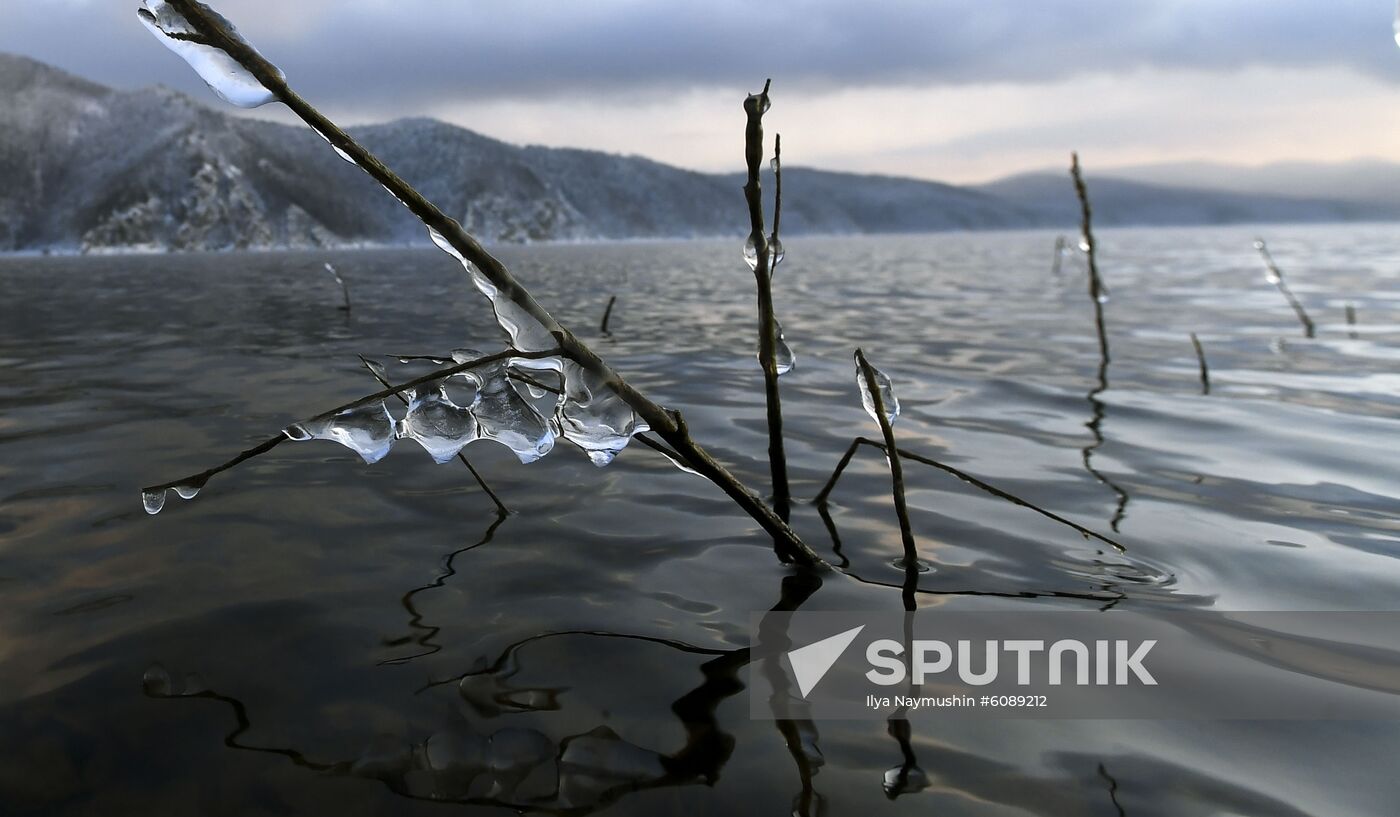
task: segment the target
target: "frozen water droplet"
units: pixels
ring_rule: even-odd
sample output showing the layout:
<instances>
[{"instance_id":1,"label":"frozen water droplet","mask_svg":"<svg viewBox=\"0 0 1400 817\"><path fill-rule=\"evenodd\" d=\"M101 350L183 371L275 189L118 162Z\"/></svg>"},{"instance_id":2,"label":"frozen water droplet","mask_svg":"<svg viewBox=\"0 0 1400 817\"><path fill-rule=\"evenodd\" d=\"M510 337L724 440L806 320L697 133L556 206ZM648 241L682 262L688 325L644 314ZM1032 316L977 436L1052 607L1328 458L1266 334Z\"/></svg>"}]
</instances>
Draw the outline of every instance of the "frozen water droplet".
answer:
<instances>
[{"instance_id":1,"label":"frozen water droplet","mask_svg":"<svg viewBox=\"0 0 1400 817\"><path fill-rule=\"evenodd\" d=\"M770 168L775 174L779 172L781 167L779 159L775 156L774 158L770 160Z\"/></svg>"},{"instance_id":2,"label":"frozen water droplet","mask_svg":"<svg viewBox=\"0 0 1400 817\"><path fill-rule=\"evenodd\" d=\"M225 51L213 45L178 11L164 0L144 0L144 8L138 10L138 16L143 25L168 48L187 62L219 97L238 107L253 108L275 100L275 96ZM228 21L206 6L203 11L218 19L230 35L247 45ZM278 79L285 79L279 70Z\"/></svg>"},{"instance_id":3,"label":"frozen water droplet","mask_svg":"<svg viewBox=\"0 0 1400 817\"><path fill-rule=\"evenodd\" d=\"M755 240L752 235L747 239L743 249L743 257L745 262L752 271L756 271L758 263L758 252Z\"/></svg>"},{"instance_id":4,"label":"frozen water droplet","mask_svg":"<svg viewBox=\"0 0 1400 817\"><path fill-rule=\"evenodd\" d=\"M1253 243L1255 250L1262 251L1266 249L1266 243L1261 239L1255 239Z\"/></svg>"},{"instance_id":5,"label":"frozen water droplet","mask_svg":"<svg viewBox=\"0 0 1400 817\"><path fill-rule=\"evenodd\" d=\"M485 356L482 352L474 349L464 348L454 349L451 353L451 358L453 362L459 365L467 363Z\"/></svg>"},{"instance_id":6,"label":"frozen water droplet","mask_svg":"<svg viewBox=\"0 0 1400 817\"><path fill-rule=\"evenodd\" d=\"M527 401L521 396L506 373L507 365L503 360L471 370L467 377L478 385L479 393L471 411L477 421L479 437L504 444L515 453L522 463L534 462L549 453L555 443L555 434L548 421Z\"/></svg>"},{"instance_id":7,"label":"frozen water droplet","mask_svg":"<svg viewBox=\"0 0 1400 817\"><path fill-rule=\"evenodd\" d=\"M398 425L398 437L415 439L439 464L451 461L463 447L479 438L478 422L469 409L455 404L439 386L435 389L426 387L411 400L406 416Z\"/></svg>"},{"instance_id":8,"label":"frozen water droplet","mask_svg":"<svg viewBox=\"0 0 1400 817\"><path fill-rule=\"evenodd\" d=\"M291 439L297 441L316 439L336 442L356 452L366 464L373 464L383 458L391 449L395 440L394 421L383 401L348 408L332 416L322 416L290 427L283 432Z\"/></svg>"},{"instance_id":9,"label":"frozen water droplet","mask_svg":"<svg viewBox=\"0 0 1400 817\"><path fill-rule=\"evenodd\" d=\"M786 341L781 324L775 320L776 337L775 354L775 363L776 373L780 376L790 372L795 366L796 362L795 355ZM762 366L761 351L756 354Z\"/></svg>"},{"instance_id":10,"label":"frozen water droplet","mask_svg":"<svg viewBox=\"0 0 1400 817\"><path fill-rule=\"evenodd\" d=\"M872 365L871 368L875 375L876 383L888 419L892 424L900 413L899 401L893 391L891 379ZM863 369L857 360L856 369L857 382L862 402L867 414L878 421L878 417L873 399L870 393Z\"/></svg>"},{"instance_id":11,"label":"frozen water droplet","mask_svg":"<svg viewBox=\"0 0 1400 817\"><path fill-rule=\"evenodd\" d=\"M169 697L172 693L172 681L169 673L163 665L157 663L150 666L143 675L142 684L146 694L154 696Z\"/></svg>"},{"instance_id":12,"label":"frozen water droplet","mask_svg":"<svg viewBox=\"0 0 1400 817\"><path fill-rule=\"evenodd\" d=\"M603 467L611 463L629 442L633 435L649 430L648 426L618 394L601 378L572 361L564 360L561 365L565 393L557 408L555 417L563 437L583 450L595 466Z\"/></svg>"},{"instance_id":13,"label":"frozen water droplet","mask_svg":"<svg viewBox=\"0 0 1400 817\"><path fill-rule=\"evenodd\" d=\"M1097 302L1100 304L1107 304L1110 300L1110 294L1105 290L1100 290L1096 297Z\"/></svg>"},{"instance_id":14,"label":"frozen water droplet","mask_svg":"<svg viewBox=\"0 0 1400 817\"><path fill-rule=\"evenodd\" d=\"M142 501L145 511L149 514L154 515L159 513L163 508L165 501L167 492L164 488L151 491L144 491L142 494Z\"/></svg>"},{"instance_id":15,"label":"frozen water droplet","mask_svg":"<svg viewBox=\"0 0 1400 817\"><path fill-rule=\"evenodd\" d=\"M1269 284L1277 285L1282 279L1273 268L1267 268L1265 272L1265 279Z\"/></svg>"},{"instance_id":16,"label":"frozen water droplet","mask_svg":"<svg viewBox=\"0 0 1400 817\"><path fill-rule=\"evenodd\" d=\"M497 324L508 335L512 347L521 351L540 352L552 349L558 345L552 333L537 319L521 306L500 293L495 285L470 262L461 255L442 234L432 228L427 229L434 244L457 259L471 278L477 289L491 301Z\"/></svg>"},{"instance_id":17,"label":"frozen water droplet","mask_svg":"<svg viewBox=\"0 0 1400 817\"><path fill-rule=\"evenodd\" d=\"M776 372L780 376L790 372L795 366L796 362L795 355L787 343L780 323L775 320L777 336L775 355Z\"/></svg>"},{"instance_id":18,"label":"frozen water droplet","mask_svg":"<svg viewBox=\"0 0 1400 817\"><path fill-rule=\"evenodd\" d=\"M207 480L204 478L193 479L186 483L177 484L172 488L177 495L183 500L190 500L196 497L204 486Z\"/></svg>"},{"instance_id":19,"label":"frozen water droplet","mask_svg":"<svg viewBox=\"0 0 1400 817\"><path fill-rule=\"evenodd\" d=\"M682 459L668 450L658 448L658 453L660 453L678 469L686 473L697 476L704 476L692 468Z\"/></svg>"},{"instance_id":20,"label":"frozen water droplet","mask_svg":"<svg viewBox=\"0 0 1400 817\"><path fill-rule=\"evenodd\" d=\"M1091 244L1086 236L1081 235L1078 243L1078 247L1081 252L1088 253L1091 249Z\"/></svg>"},{"instance_id":21,"label":"frozen water droplet","mask_svg":"<svg viewBox=\"0 0 1400 817\"><path fill-rule=\"evenodd\" d=\"M770 269L774 269L785 259L785 250L779 238L775 236L771 236L769 242L770 264Z\"/></svg>"},{"instance_id":22,"label":"frozen water droplet","mask_svg":"<svg viewBox=\"0 0 1400 817\"><path fill-rule=\"evenodd\" d=\"M1393 35L1398 47L1400 45L1400 3L1397 3L1397 8L1395 18L1393 24Z\"/></svg>"},{"instance_id":23,"label":"frozen water droplet","mask_svg":"<svg viewBox=\"0 0 1400 817\"><path fill-rule=\"evenodd\" d=\"M368 369L379 377L387 379L387 370L383 363L375 360L365 359L365 364Z\"/></svg>"}]
</instances>

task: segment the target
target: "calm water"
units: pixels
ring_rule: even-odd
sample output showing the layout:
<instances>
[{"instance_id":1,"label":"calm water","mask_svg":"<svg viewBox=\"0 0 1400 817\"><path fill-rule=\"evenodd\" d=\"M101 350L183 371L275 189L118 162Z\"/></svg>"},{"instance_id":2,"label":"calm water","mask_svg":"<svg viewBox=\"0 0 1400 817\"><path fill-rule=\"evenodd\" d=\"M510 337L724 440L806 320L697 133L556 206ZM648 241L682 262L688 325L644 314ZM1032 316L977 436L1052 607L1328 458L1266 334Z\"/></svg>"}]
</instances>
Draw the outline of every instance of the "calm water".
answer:
<instances>
[{"instance_id":1,"label":"calm water","mask_svg":"<svg viewBox=\"0 0 1400 817\"><path fill-rule=\"evenodd\" d=\"M899 609L900 545L882 457L864 449L833 493L828 524L809 503L796 507L795 527L843 570L811 584L776 563L769 542L714 489L637 445L601 471L568 446L527 467L490 442L466 450L515 513L501 522L460 464L438 466L411 444L371 467L329 442L286 445L213 480L201 497L147 517L137 489L204 469L298 419L375 389L354 354L431 353L497 342L489 314L447 256L429 251L0 260L0 812L48 814L443 814L442 797L483 812L521 804L618 814L785 814L804 804L831 814L1084 815L1383 815L1400 800L1393 764L1400 723L985 721L915 729L903 748L882 723L831 722L795 736L747 716L747 616L767 609ZM921 576L919 603L959 610L1130 607L1141 610L1394 609L1400 580L1395 441L1400 433L1400 227L1268 228L1272 251L1319 326L1308 341L1282 297L1264 282L1248 229L1108 231L1101 237L1112 360L1103 383L1081 266L1050 277L1052 234L1024 233L790 241L778 282L780 314L799 367L781 381L795 494L814 496L853 436L879 434L859 406L849 354L859 344L893 378L902 403L901 444L956 466L1123 541L1123 555L919 464L905 466L914 529L934 571ZM735 242L507 249L505 259L566 324L591 340L609 294L620 293L609 336L594 347L650 395L685 412L694 435L753 486L766 484L764 408L753 351L752 282ZM909 750L929 786L891 798L881 782ZM807 793L786 736L819 748L823 761ZM472 780L468 754L488 736L492 752L516 765ZM612 771L556 773L554 759L571 746ZM1204 396L1188 332L1198 332L1210 362L1211 392ZM357 307L345 318L326 259L348 279ZM1343 318L1346 303L1356 305L1355 338Z\"/></svg>"}]
</instances>

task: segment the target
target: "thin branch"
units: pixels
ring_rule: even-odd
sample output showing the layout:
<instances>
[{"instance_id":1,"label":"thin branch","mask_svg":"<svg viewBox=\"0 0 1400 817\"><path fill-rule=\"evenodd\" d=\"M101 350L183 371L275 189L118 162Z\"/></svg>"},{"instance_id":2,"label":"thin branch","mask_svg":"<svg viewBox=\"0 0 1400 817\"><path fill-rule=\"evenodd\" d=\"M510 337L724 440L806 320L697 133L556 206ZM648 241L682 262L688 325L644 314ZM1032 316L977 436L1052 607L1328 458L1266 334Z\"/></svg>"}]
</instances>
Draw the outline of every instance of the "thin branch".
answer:
<instances>
[{"instance_id":1,"label":"thin branch","mask_svg":"<svg viewBox=\"0 0 1400 817\"><path fill-rule=\"evenodd\" d=\"M1210 386L1208 366L1203 347L1195 332L1191 332L1190 336L1198 361L1203 395L1208 395L1210 391Z\"/></svg>"},{"instance_id":2,"label":"thin branch","mask_svg":"<svg viewBox=\"0 0 1400 817\"><path fill-rule=\"evenodd\" d=\"M756 253L754 272L757 290L757 302L759 322L759 361L763 372L769 437L769 459L775 511L786 522L790 514L790 496L783 436L781 404L776 358L778 331L772 295L772 259L769 240L765 237L760 171L764 153L762 118L769 106L769 79L760 94L751 95L745 100L744 107L747 117L745 154L748 174L744 192L750 216L751 231L748 240Z\"/></svg>"},{"instance_id":3,"label":"thin branch","mask_svg":"<svg viewBox=\"0 0 1400 817\"><path fill-rule=\"evenodd\" d=\"M1102 364L1106 365L1110 358L1104 317L1103 304L1107 291L1104 286L1097 267L1097 246L1092 229L1092 210L1085 183L1083 179L1078 156L1076 151L1072 156L1071 174L1076 193L1081 207L1081 229L1089 276L1089 292L1095 313L1095 322Z\"/></svg>"},{"instance_id":4,"label":"thin branch","mask_svg":"<svg viewBox=\"0 0 1400 817\"><path fill-rule=\"evenodd\" d=\"M1069 527L1082 535L1102 542L1121 552L1126 552L1126 548L1120 543L1011 493L995 486L952 466L906 450L896 448L899 457L921 463L945 472L978 489L1019 506L1033 511L1062 525ZM877 449L888 456L888 450L883 443L864 437L858 437L853 440L822 490L813 501L819 507L825 506L831 492L860 445L866 445Z\"/></svg>"},{"instance_id":5,"label":"thin branch","mask_svg":"<svg viewBox=\"0 0 1400 817\"><path fill-rule=\"evenodd\" d=\"M777 245L779 236L781 215L782 199L781 137L780 133L775 135L774 156L772 162L772 168L774 173L775 189L774 204L773 227L771 236L773 245ZM776 267L776 257L772 261L772 267Z\"/></svg>"},{"instance_id":6,"label":"thin branch","mask_svg":"<svg viewBox=\"0 0 1400 817\"><path fill-rule=\"evenodd\" d=\"M497 507L499 513L502 517L511 513L508 508L469 461L463 452L458 451L457 457L467 468L480 486ZM366 369L380 384L387 388L392 387L368 359L361 355L359 358ZM406 406L410 402L400 393L395 396Z\"/></svg>"},{"instance_id":7,"label":"thin branch","mask_svg":"<svg viewBox=\"0 0 1400 817\"><path fill-rule=\"evenodd\" d=\"M600 333L605 335L608 334L608 329L610 317L617 299L617 295L612 295L608 300L601 322L600 329Z\"/></svg>"},{"instance_id":8,"label":"thin branch","mask_svg":"<svg viewBox=\"0 0 1400 817\"><path fill-rule=\"evenodd\" d=\"M901 531L906 570L916 566L918 558L917 547L908 516L900 457L887 455L891 475L893 499ZM869 363L859 347L855 352L855 358L861 370L885 443L885 451L898 452L892 426L886 410L874 368Z\"/></svg>"},{"instance_id":9,"label":"thin branch","mask_svg":"<svg viewBox=\"0 0 1400 817\"><path fill-rule=\"evenodd\" d=\"M225 52L336 149L360 167L473 266L496 288L499 297L509 300L553 335L563 354L610 387L661 437L779 542L786 556L813 567L826 564L787 524L785 520L689 437L680 415L649 400L617 374L603 360L544 309L497 258L490 254L479 242L339 127L291 89L279 71L244 40L228 31L222 18L197 0L167 0L206 41Z\"/></svg>"},{"instance_id":10,"label":"thin branch","mask_svg":"<svg viewBox=\"0 0 1400 817\"><path fill-rule=\"evenodd\" d=\"M1347 324L1350 327L1349 334L1350 339L1358 339L1358 334L1355 330L1356 324L1356 311L1353 304L1349 303L1345 305L1345 315Z\"/></svg>"},{"instance_id":11,"label":"thin branch","mask_svg":"<svg viewBox=\"0 0 1400 817\"><path fill-rule=\"evenodd\" d=\"M1129 498L1124 490L1092 466L1092 454L1105 442L1101 427L1105 414L1104 403L1097 397L1108 389L1108 370L1111 359L1103 306L1109 295L1097 268L1097 243L1092 230L1092 208L1076 151L1072 155L1071 176L1081 208L1081 232L1082 248L1086 256L1089 281L1089 293L1094 310L1095 327L1099 350L1099 362L1096 375L1096 386L1089 391L1087 397L1091 405L1091 419L1086 425L1093 436L1093 442L1082 450L1084 469L1097 480L1111 489L1117 498L1116 508L1110 522L1111 527L1116 533L1125 514Z\"/></svg>"},{"instance_id":12,"label":"thin branch","mask_svg":"<svg viewBox=\"0 0 1400 817\"><path fill-rule=\"evenodd\" d=\"M425 383L441 379L463 371L512 357L535 359L557 356L559 349L537 352L521 352L512 348L504 351L471 360L429 373L397 386L389 386L382 390L315 415L309 421L332 416L347 410L390 397ZM189 477L142 489L143 495L161 492L171 488L187 486L202 487L210 477L270 450L289 438L285 432L280 432L277 436L241 453L225 463Z\"/></svg>"},{"instance_id":13,"label":"thin branch","mask_svg":"<svg viewBox=\"0 0 1400 817\"><path fill-rule=\"evenodd\" d=\"M1066 239L1062 234L1056 237L1053 253L1052 269L1051 270L1052 277L1056 277L1060 276L1064 252L1066 245Z\"/></svg>"},{"instance_id":14,"label":"thin branch","mask_svg":"<svg viewBox=\"0 0 1400 817\"><path fill-rule=\"evenodd\" d=\"M1287 285L1282 272L1277 265L1262 238L1256 238L1255 247L1263 260L1266 267L1268 280L1275 284L1293 309L1304 329L1306 338L1315 338L1315 325L1306 312L1302 304Z\"/></svg>"},{"instance_id":15,"label":"thin branch","mask_svg":"<svg viewBox=\"0 0 1400 817\"><path fill-rule=\"evenodd\" d=\"M323 267L331 275L342 290L343 298L343 305L339 308L347 313L351 312L351 300L349 290L347 284L332 264L326 262Z\"/></svg>"}]
</instances>

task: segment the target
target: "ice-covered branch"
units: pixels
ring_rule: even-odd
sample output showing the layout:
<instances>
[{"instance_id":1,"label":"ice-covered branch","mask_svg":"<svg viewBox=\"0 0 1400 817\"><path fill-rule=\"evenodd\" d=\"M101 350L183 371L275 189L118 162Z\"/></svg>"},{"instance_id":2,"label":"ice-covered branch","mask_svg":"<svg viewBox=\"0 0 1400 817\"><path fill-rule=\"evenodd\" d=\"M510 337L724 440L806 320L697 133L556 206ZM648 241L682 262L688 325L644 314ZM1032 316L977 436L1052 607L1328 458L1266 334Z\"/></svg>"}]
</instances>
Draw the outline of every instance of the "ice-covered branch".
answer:
<instances>
[{"instance_id":1,"label":"ice-covered branch","mask_svg":"<svg viewBox=\"0 0 1400 817\"><path fill-rule=\"evenodd\" d=\"M722 489L735 503L772 535L786 556L811 565L825 564L775 512L692 439L680 415L651 401L620 377L602 359L543 308L498 259L489 253L477 240L292 89L283 74L235 31L226 20L198 0L147 0L141 19L165 44L189 62L217 91L221 85L260 86L268 97L282 102L344 157L375 179L424 224L435 244L459 260L477 288L491 301L498 322L517 350L531 353L558 347L553 367L563 372L569 394L583 399L562 400L557 418L563 436L586 450L595 463L604 464L637 432L650 429L668 443L692 468Z\"/></svg>"},{"instance_id":2,"label":"ice-covered branch","mask_svg":"<svg viewBox=\"0 0 1400 817\"><path fill-rule=\"evenodd\" d=\"M1306 338L1313 338L1315 334L1315 325L1299 300L1285 282L1282 272L1275 262L1263 238L1257 238L1253 244L1259 253L1265 265L1266 271L1265 277L1268 282L1274 284L1285 298L1295 312L1304 329Z\"/></svg>"},{"instance_id":3,"label":"ice-covered branch","mask_svg":"<svg viewBox=\"0 0 1400 817\"><path fill-rule=\"evenodd\" d=\"M758 359L763 372L769 437L769 457L775 509L785 521L789 516L790 498L784 444L780 392L777 378L790 367L791 353L787 366L780 365L781 329L775 316L771 284L775 266L780 259L776 229L780 219L780 198L775 198L774 233L771 239L765 235L765 219L760 181L760 170L764 155L762 118L770 106L769 91L771 80L766 81L762 92L750 95L743 105L747 116L745 154L748 179L743 189L749 212L751 229L744 248L744 258L754 273L757 289L758 325L759 334ZM780 174L780 161L775 153L773 168Z\"/></svg>"}]
</instances>

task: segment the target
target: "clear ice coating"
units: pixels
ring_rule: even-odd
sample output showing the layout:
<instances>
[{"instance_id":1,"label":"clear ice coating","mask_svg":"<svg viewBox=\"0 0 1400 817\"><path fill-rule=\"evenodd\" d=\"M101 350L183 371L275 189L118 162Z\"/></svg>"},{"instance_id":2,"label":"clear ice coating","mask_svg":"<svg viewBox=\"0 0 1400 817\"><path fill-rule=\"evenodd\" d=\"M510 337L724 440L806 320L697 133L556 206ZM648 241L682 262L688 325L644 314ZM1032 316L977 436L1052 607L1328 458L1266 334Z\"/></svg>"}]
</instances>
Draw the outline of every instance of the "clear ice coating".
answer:
<instances>
[{"instance_id":1,"label":"clear ice coating","mask_svg":"<svg viewBox=\"0 0 1400 817\"><path fill-rule=\"evenodd\" d=\"M479 424L481 437L507 444L525 464L540 458L551 450L556 436L549 422L519 393L517 383L506 375L511 367L529 373L556 372L561 380L563 396L556 404L552 418L559 435L584 451L596 466L607 466L635 435L650 428L602 377L565 358L519 358L464 373L481 387L481 393L473 409ZM460 254L443 235L429 227L430 238L441 249L458 259L477 287L491 301L498 325L509 337L512 347L521 351L547 351L557 347L557 341L544 325L496 289L495 285ZM482 355L473 350L456 350L452 357L459 365ZM521 384L533 399L543 398L548 392L534 385Z\"/></svg>"},{"instance_id":2,"label":"clear ice coating","mask_svg":"<svg viewBox=\"0 0 1400 817\"><path fill-rule=\"evenodd\" d=\"M509 362L498 361L468 371L465 376L478 386L479 392L471 411L477 421L479 437L498 442L511 449L522 463L528 464L541 458L553 450L555 434L547 420L517 391L514 381L508 377Z\"/></svg>"},{"instance_id":3,"label":"clear ice coating","mask_svg":"<svg viewBox=\"0 0 1400 817\"><path fill-rule=\"evenodd\" d=\"M142 491L142 501L144 509L148 514L153 515L158 514L164 507L167 491L164 489Z\"/></svg>"},{"instance_id":4,"label":"clear ice coating","mask_svg":"<svg viewBox=\"0 0 1400 817\"><path fill-rule=\"evenodd\" d=\"M646 432L650 428L605 380L571 360L560 360L564 386L564 394L556 409L555 417L563 437L584 451L595 466L603 467L611 463L635 434Z\"/></svg>"},{"instance_id":5,"label":"clear ice coating","mask_svg":"<svg viewBox=\"0 0 1400 817\"><path fill-rule=\"evenodd\" d=\"M751 234L746 241L743 248L743 257L745 262L753 272L757 270L759 255L754 237Z\"/></svg>"},{"instance_id":6,"label":"clear ice coating","mask_svg":"<svg viewBox=\"0 0 1400 817\"><path fill-rule=\"evenodd\" d=\"M786 341L781 324L775 320L775 327L777 336L775 350L775 365L777 375L781 376L791 371L796 365L795 355ZM761 350L756 355L762 365Z\"/></svg>"},{"instance_id":7,"label":"clear ice coating","mask_svg":"<svg viewBox=\"0 0 1400 817\"><path fill-rule=\"evenodd\" d=\"M274 100L275 96L224 50L209 43L182 14L164 0L144 0L143 7L137 11L141 23L168 48L186 61L216 94L230 104L245 108L258 107ZM224 18L206 7L204 11L219 20L230 35L242 41L234 27Z\"/></svg>"},{"instance_id":8,"label":"clear ice coating","mask_svg":"<svg viewBox=\"0 0 1400 817\"><path fill-rule=\"evenodd\" d=\"M358 453L366 464L374 464L388 454L395 441L395 422L384 403L380 401L350 408L333 415L314 418L303 423L295 424L284 430L284 434L293 441L304 441L317 439L336 442Z\"/></svg>"},{"instance_id":9,"label":"clear ice coating","mask_svg":"<svg viewBox=\"0 0 1400 817\"><path fill-rule=\"evenodd\" d=\"M1397 8L1393 24L1393 30L1394 38L1398 46L1400 46L1400 3L1397 3Z\"/></svg>"},{"instance_id":10,"label":"clear ice coating","mask_svg":"<svg viewBox=\"0 0 1400 817\"><path fill-rule=\"evenodd\" d=\"M893 423L899 414L900 410L899 402L893 391L891 379L872 365L871 368L875 375L877 387L889 422ZM872 397L862 367L857 359L856 368L857 384L860 392L862 403L867 413L878 422L878 417Z\"/></svg>"},{"instance_id":11,"label":"clear ice coating","mask_svg":"<svg viewBox=\"0 0 1400 817\"><path fill-rule=\"evenodd\" d=\"M776 271L777 266L785 259L785 251L780 239L776 236L770 236L769 242L770 264L770 270Z\"/></svg>"},{"instance_id":12,"label":"clear ice coating","mask_svg":"<svg viewBox=\"0 0 1400 817\"><path fill-rule=\"evenodd\" d=\"M399 422L396 434L399 439L410 438L417 442L440 464L451 461L464 446L480 438L478 422L469 407L462 407L453 402L441 384L435 383L424 387L412 396L404 419Z\"/></svg>"}]
</instances>

